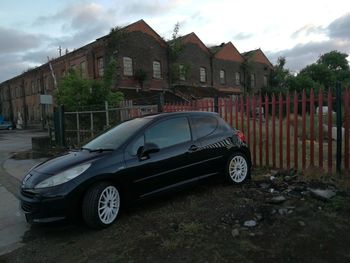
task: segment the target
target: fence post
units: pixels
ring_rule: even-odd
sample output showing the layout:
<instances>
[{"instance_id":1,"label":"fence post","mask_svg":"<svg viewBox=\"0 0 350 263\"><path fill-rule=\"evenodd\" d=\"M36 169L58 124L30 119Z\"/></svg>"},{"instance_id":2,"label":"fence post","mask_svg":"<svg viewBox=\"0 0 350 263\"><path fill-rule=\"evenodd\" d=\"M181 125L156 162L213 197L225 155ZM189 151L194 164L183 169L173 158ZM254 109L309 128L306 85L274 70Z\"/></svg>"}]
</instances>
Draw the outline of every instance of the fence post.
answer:
<instances>
[{"instance_id":1,"label":"fence post","mask_svg":"<svg viewBox=\"0 0 350 263\"><path fill-rule=\"evenodd\" d=\"M347 88L343 97L344 99L344 130L345 128L344 137L344 165L345 175L349 175L349 121L350 117L349 110L349 97L350 99L349 89Z\"/></svg>"},{"instance_id":2,"label":"fence post","mask_svg":"<svg viewBox=\"0 0 350 263\"><path fill-rule=\"evenodd\" d=\"M109 108L108 101L105 101L105 105L106 119L106 126L109 127Z\"/></svg>"},{"instance_id":3,"label":"fence post","mask_svg":"<svg viewBox=\"0 0 350 263\"><path fill-rule=\"evenodd\" d=\"M219 105L219 100L218 96L215 96L214 99L214 112L218 113L219 111L219 106L218 103Z\"/></svg>"},{"instance_id":4,"label":"fence post","mask_svg":"<svg viewBox=\"0 0 350 263\"><path fill-rule=\"evenodd\" d=\"M339 82L337 82L336 85L336 117L337 133L337 137L336 156L336 168L337 174L341 175L341 161L342 155L341 157L342 143L342 116L341 111L342 103L341 90L341 86Z\"/></svg>"},{"instance_id":5,"label":"fence post","mask_svg":"<svg viewBox=\"0 0 350 263\"><path fill-rule=\"evenodd\" d=\"M79 116L79 112L76 112L76 116L77 130L77 142L80 147L80 129Z\"/></svg>"},{"instance_id":6,"label":"fence post","mask_svg":"<svg viewBox=\"0 0 350 263\"><path fill-rule=\"evenodd\" d=\"M55 114L55 138L58 143L61 147L65 146L65 124L64 119L65 121L64 114L64 107L63 105L59 105L56 109Z\"/></svg>"}]
</instances>

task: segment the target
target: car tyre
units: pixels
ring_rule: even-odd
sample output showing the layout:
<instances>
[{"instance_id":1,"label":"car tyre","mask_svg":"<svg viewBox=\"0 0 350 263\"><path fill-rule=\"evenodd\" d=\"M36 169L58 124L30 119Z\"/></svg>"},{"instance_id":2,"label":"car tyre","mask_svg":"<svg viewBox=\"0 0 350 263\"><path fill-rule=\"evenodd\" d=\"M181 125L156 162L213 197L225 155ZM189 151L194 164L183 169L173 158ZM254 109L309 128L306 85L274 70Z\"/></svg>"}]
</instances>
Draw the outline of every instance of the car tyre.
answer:
<instances>
[{"instance_id":1,"label":"car tyre","mask_svg":"<svg viewBox=\"0 0 350 263\"><path fill-rule=\"evenodd\" d=\"M85 195L83 200L82 207L82 215L84 220L89 227L97 229L101 229L109 226L114 223L119 213L120 207L120 195L117 187L113 184L104 182L95 185L88 190Z\"/></svg>"},{"instance_id":2,"label":"car tyre","mask_svg":"<svg viewBox=\"0 0 350 263\"><path fill-rule=\"evenodd\" d=\"M232 154L228 160L226 168L226 178L229 183L234 184L240 184L245 182L246 180L250 179L251 173L251 169L247 158L244 154L239 152L236 152Z\"/></svg>"}]
</instances>

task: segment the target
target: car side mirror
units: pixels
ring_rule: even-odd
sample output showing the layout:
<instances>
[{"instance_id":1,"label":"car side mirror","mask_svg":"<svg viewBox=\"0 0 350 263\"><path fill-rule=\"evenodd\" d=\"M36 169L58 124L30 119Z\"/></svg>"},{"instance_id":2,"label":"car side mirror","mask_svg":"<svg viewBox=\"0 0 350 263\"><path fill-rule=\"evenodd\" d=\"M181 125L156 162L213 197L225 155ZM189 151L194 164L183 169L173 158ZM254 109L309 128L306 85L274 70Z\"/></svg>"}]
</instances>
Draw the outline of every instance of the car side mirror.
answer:
<instances>
[{"instance_id":1,"label":"car side mirror","mask_svg":"<svg viewBox=\"0 0 350 263\"><path fill-rule=\"evenodd\" d=\"M160 149L159 149L158 145L157 145L153 143L146 143L145 145L140 147L137 152L140 160L145 160L149 158L149 154L159 152Z\"/></svg>"}]
</instances>

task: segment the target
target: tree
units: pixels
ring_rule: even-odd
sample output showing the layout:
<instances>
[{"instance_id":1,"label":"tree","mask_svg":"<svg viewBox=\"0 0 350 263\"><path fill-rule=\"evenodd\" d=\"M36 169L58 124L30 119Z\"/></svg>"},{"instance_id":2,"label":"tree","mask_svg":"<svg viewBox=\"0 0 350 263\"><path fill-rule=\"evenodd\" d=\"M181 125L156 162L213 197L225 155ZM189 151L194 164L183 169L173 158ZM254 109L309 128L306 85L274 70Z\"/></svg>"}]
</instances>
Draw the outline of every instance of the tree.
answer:
<instances>
[{"instance_id":1,"label":"tree","mask_svg":"<svg viewBox=\"0 0 350 263\"><path fill-rule=\"evenodd\" d=\"M177 61L182 52L183 52L184 46L179 35L180 26L179 22L177 22L174 27L172 35L172 40L171 38L169 47L170 67L170 72L171 80L172 82L176 82L180 80L180 75L183 75L186 79L188 78L191 67L188 63L183 63L180 65Z\"/></svg>"},{"instance_id":2,"label":"tree","mask_svg":"<svg viewBox=\"0 0 350 263\"><path fill-rule=\"evenodd\" d=\"M285 57L279 57L277 61L276 65L274 65L273 70L271 74L270 81L270 87L274 90L278 89L278 91L283 93L289 90L290 88L290 80L291 80L293 76L291 74L289 70L284 68L286 63L286 61Z\"/></svg>"},{"instance_id":3,"label":"tree","mask_svg":"<svg viewBox=\"0 0 350 263\"><path fill-rule=\"evenodd\" d=\"M336 72L340 70L350 71L349 70L349 64L346 58L348 57L348 54L339 52L340 51L331 51L331 52L321 55L319 59L317 60L317 64L321 64L327 66L331 71Z\"/></svg>"},{"instance_id":4,"label":"tree","mask_svg":"<svg viewBox=\"0 0 350 263\"><path fill-rule=\"evenodd\" d=\"M57 103L64 105L71 110L76 110L83 106L100 105L107 101L111 104L115 105L119 103L123 98L123 94L120 92L113 92L111 89L115 80L115 72L116 64L115 60L111 60L106 69L104 76L102 80L95 80L87 79L82 77L79 71L71 69L66 76L59 81L58 88L56 92Z\"/></svg>"},{"instance_id":5,"label":"tree","mask_svg":"<svg viewBox=\"0 0 350 263\"><path fill-rule=\"evenodd\" d=\"M302 69L298 75L299 79L300 79L309 84L313 82L314 88L317 87L327 88L334 87L336 82L340 81L344 86L350 83L350 72L349 65L347 59L347 54L336 51L331 51L320 56L316 63L311 64ZM312 87L304 87L308 89Z\"/></svg>"}]
</instances>

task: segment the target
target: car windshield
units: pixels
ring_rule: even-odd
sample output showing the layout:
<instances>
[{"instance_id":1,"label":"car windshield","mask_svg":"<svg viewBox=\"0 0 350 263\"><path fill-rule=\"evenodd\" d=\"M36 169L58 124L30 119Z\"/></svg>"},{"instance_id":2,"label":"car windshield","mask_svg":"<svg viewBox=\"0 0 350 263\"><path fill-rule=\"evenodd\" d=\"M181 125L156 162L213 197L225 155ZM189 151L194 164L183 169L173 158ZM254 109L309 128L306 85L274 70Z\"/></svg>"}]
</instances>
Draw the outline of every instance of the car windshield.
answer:
<instances>
[{"instance_id":1,"label":"car windshield","mask_svg":"<svg viewBox=\"0 0 350 263\"><path fill-rule=\"evenodd\" d=\"M82 147L82 149L86 149L91 151L106 150L113 150L119 147L144 125L149 122L149 119L141 118L135 118L137 119L130 120L122 123L113 128L97 137Z\"/></svg>"}]
</instances>

